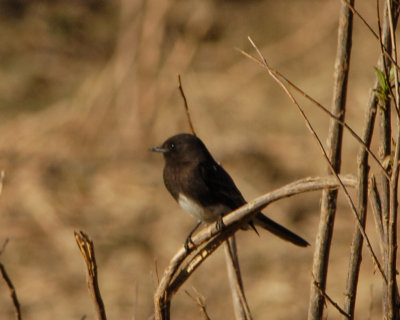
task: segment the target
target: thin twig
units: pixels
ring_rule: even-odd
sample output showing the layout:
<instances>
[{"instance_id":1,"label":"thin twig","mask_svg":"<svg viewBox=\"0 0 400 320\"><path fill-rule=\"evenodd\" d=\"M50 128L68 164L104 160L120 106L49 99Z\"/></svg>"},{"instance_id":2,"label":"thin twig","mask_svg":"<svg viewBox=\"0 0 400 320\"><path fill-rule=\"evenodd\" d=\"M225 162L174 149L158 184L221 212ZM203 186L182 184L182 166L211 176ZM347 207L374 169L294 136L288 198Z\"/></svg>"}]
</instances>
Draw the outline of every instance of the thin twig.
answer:
<instances>
[{"instance_id":1,"label":"thin twig","mask_svg":"<svg viewBox=\"0 0 400 320\"><path fill-rule=\"evenodd\" d=\"M351 127L344 121L337 116L330 112L329 110L316 100L310 96L282 74L278 71L269 66L267 68L264 63L264 62L252 56L246 52L240 49L236 49L241 53L248 58L258 64L262 67L268 71L268 69L278 77L285 81L289 86L295 90L300 94L319 108L333 119L346 128L352 136L356 139L358 143L360 143L376 162L382 171L382 172L389 180L390 176L386 171L384 167L378 158L370 149Z\"/></svg>"},{"instance_id":2,"label":"thin twig","mask_svg":"<svg viewBox=\"0 0 400 320\"><path fill-rule=\"evenodd\" d=\"M87 268L87 279L89 292L92 298L97 316L97 320L106 320L106 314L104 304L100 292L98 283L97 266L95 255L94 246L93 242L85 232L81 231L78 232L74 231L75 239L82 254Z\"/></svg>"},{"instance_id":3,"label":"thin twig","mask_svg":"<svg viewBox=\"0 0 400 320\"><path fill-rule=\"evenodd\" d=\"M341 181L340 178L333 167L321 142L313 128L304 112L293 96L276 74L273 71L269 66L265 59L250 38L248 39L256 49L256 50L261 57L268 71L271 76L282 88L296 107L302 116L305 122L306 126L310 131L329 166L332 173L336 178L341 186L348 201L352 212L356 220L358 226L366 242L367 247L371 255L373 260L385 282L387 281L386 276L380 264L372 247L368 237L366 234L358 215L357 210L345 186Z\"/></svg>"},{"instance_id":4,"label":"thin twig","mask_svg":"<svg viewBox=\"0 0 400 320\"><path fill-rule=\"evenodd\" d=\"M185 110L187 118L188 123L192 134L196 136L195 132L191 118L189 109L187 100L182 86L181 79L181 77L178 73L179 90L183 99L184 103Z\"/></svg>"},{"instance_id":5,"label":"thin twig","mask_svg":"<svg viewBox=\"0 0 400 320\"><path fill-rule=\"evenodd\" d=\"M0 265L0 270L2 277L6 283L9 289L10 294L13 304L17 320L21 320L22 318L20 306L20 305L16 292L15 288L5 269L4 265L1 262Z\"/></svg>"},{"instance_id":6,"label":"thin twig","mask_svg":"<svg viewBox=\"0 0 400 320\"><path fill-rule=\"evenodd\" d=\"M347 1L346 0L342 0L350 9L363 23L375 38L379 41L381 46L382 46L381 38L380 37L373 29L370 25L355 8L354 6ZM382 47L382 53L395 65L398 70L400 70L400 66L395 62L391 56L390 52L384 47ZM381 33L381 29L380 24L378 18L378 26L379 34ZM379 16L379 1L377 1L377 10Z\"/></svg>"},{"instance_id":7,"label":"thin twig","mask_svg":"<svg viewBox=\"0 0 400 320\"><path fill-rule=\"evenodd\" d=\"M313 279L314 283L314 286L319 290L320 294L324 296L331 304L334 308L338 310L339 312L340 313L348 319L351 319L349 314L348 314L331 298L330 297L321 287L319 283L317 282L313 273L312 274Z\"/></svg>"},{"instance_id":8,"label":"thin twig","mask_svg":"<svg viewBox=\"0 0 400 320\"><path fill-rule=\"evenodd\" d=\"M204 297L199 295L197 291L197 296L195 297L187 290L185 290L185 292L199 307L202 315L205 320L211 320L211 319L208 314L206 308L205 301Z\"/></svg>"}]
</instances>

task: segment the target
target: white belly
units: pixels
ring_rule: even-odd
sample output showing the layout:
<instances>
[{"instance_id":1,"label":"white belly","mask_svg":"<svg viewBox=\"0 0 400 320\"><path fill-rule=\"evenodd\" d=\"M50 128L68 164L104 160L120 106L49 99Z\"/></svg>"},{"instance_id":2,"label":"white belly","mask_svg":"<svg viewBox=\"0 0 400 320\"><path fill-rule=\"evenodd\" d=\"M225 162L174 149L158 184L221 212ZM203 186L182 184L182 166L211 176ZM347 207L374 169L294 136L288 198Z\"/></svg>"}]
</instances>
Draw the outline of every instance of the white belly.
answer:
<instances>
[{"instance_id":1,"label":"white belly","mask_svg":"<svg viewBox=\"0 0 400 320\"><path fill-rule=\"evenodd\" d=\"M220 216L225 214L231 211L228 207L221 205L209 207L204 208L197 203L191 199L182 194L179 193L178 202L182 209L196 219L196 220L208 223L211 222L216 221Z\"/></svg>"}]
</instances>

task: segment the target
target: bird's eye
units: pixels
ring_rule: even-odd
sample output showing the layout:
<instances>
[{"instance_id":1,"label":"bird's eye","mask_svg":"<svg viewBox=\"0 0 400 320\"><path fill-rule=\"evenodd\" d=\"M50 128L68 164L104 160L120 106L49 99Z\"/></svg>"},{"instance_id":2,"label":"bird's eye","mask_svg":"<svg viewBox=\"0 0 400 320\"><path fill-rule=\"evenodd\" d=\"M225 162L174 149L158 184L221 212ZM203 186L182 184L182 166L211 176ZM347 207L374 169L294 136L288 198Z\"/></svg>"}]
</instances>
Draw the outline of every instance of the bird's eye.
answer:
<instances>
[{"instance_id":1,"label":"bird's eye","mask_svg":"<svg viewBox=\"0 0 400 320\"><path fill-rule=\"evenodd\" d=\"M169 145L169 149L170 151L174 151L175 149L176 148L174 143L170 143Z\"/></svg>"}]
</instances>

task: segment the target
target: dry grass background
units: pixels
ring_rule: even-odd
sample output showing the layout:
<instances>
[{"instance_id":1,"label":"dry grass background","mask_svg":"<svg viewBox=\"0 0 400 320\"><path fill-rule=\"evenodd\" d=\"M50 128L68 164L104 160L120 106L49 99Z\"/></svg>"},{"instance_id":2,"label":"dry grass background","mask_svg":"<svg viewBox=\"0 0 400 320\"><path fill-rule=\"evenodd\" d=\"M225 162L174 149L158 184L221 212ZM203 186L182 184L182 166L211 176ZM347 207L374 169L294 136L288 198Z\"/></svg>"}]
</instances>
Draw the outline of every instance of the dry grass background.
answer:
<instances>
[{"instance_id":1,"label":"dry grass background","mask_svg":"<svg viewBox=\"0 0 400 320\"><path fill-rule=\"evenodd\" d=\"M7 173L0 201L0 242L11 239L1 258L16 287L25 319L80 319L82 315L94 318L91 302L86 289L84 265L73 236L75 229L84 229L95 241L101 288L109 319L148 319L153 313L152 297L156 282L156 265L160 274L195 222L181 211L164 188L162 181L163 159L146 151L148 147L159 144L170 135L188 130L182 103L177 87L177 73L181 74L196 130L216 157L232 175L248 199L298 178L326 173L324 161L298 114L277 85L257 66L236 51L235 47L251 51L246 36L251 35L272 65L325 105L330 105L333 64L335 53L339 1L292 0L282 1L210 1L133 0L53 1L3 0L0 4L0 112L0 168ZM255 319L306 319L313 248L299 249L264 233L258 238L255 234L240 232L238 236L239 252L248 300ZM359 133L379 51L377 43L356 18L348 100L348 121ZM219 251L196 272L185 288L193 293L193 286L206 297L206 305L212 319L232 319L231 299L223 254ZM343 300L351 235L354 228L353 219L342 199L338 212L328 280L328 293L340 304ZM290 227L313 243L318 223L319 194L302 196L279 203L268 209L269 216ZM356 315L358 319L374 318L380 311L381 280L375 275L369 256L364 256ZM197 306L188 296L180 292L172 304L172 314L175 319L202 319ZM357 143L345 134L343 173L355 172ZM300 99L323 141L327 133L328 118ZM13 311L7 288L0 282L0 319L13 319ZM358 3L363 14L375 26L375 1ZM328 319L339 319L339 314L328 305ZM375 240L374 228L369 220L368 231Z\"/></svg>"}]
</instances>

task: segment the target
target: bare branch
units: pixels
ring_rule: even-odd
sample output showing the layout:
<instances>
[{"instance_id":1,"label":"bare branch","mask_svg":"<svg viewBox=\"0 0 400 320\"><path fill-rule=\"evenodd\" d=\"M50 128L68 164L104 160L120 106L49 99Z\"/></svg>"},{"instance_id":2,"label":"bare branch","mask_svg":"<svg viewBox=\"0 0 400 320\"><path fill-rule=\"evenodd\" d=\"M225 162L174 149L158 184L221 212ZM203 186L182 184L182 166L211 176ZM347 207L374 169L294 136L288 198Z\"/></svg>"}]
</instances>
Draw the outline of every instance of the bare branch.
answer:
<instances>
[{"instance_id":1,"label":"bare branch","mask_svg":"<svg viewBox=\"0 0 400 320\"><path fill-rule=\"evenodd\" d=\"M324 296L326 300L328 300L335 309L337 310L348 319L351 319L350 315L345 312L331 297L322 289L320 285L316 280L314 275L312 272L313 282L314 280L314 285L320 292L320 294Z\"/></svg>"},{"instance_id":2,"label":"bare branch","mask_svg":"<svg viewBox=\"0 0 400 320\"><path fill-rule=\"evenodd\" d=\"M180 92L184 102L184 105L187 118L188 123L192 134L196 136L195 132L191 118L189 109L187 101L182 85L181 81L181 77L182 76L178 75L179 89Z\"/></svg>"},{"instance_id":3,"label":"bare branch","mask_svg":"<svg viewBox=\"0 0 400 320\"><path fill-rule=\"evenodd\" d=\"M4 265L1 262L0 264L0 272L3 278L9 289L11 298L12 300L16 316L17 319L20 320L22 319L21 311L20 306L19 300L18 300L15 288L5 269Z\"/></svg>"},{"instance_id":4,"label":"bare branch","mask_svg":"<svg viewBox=\"0 0 400 320\"><path fill-rule=\"evenodd\" d=\"M206 308L205 301L204 297L200 296L197 292L197 296L195 298L189 291L185 290L185 292L191 299L195 301L195 302L199 307L204 320L211 320L211 319L208 315Z\"/></svg>"},{"instance_id":5,"label":"bare branch","mask_svg":"<svg viewBox=\"0 0 400 320\"><path fill-rule=\"evenodd\" d=\"M224 245L226 261L228 271L228 275L232 293L233 298L233 302L235 313L237 319L243 319L248 320L252 319L250 311L245 295L244 291L243 282L241 276L236 244L235 234L226 241Z\"/></svg>"},{"instance_id":6,"label":"bare branch","mask_svg":"<svg viewBox=\"0 0 400 320\"><path fill-rule=\"evenodd\" d=\"M393 162L392 175L390 183L390 204L388 232L388 270L387 274L388 282L388 307L387 320L399 319L399 309L397 303L398 298L397 275L396 265L397 261L397 231L398 209L398 188L400 167L399 163L400 155L400 130L398 130L398 135L395 142L396 144ZM387 0L386 5L389 24L392 49L392 57L395 62L397 62L397 51L395 29L397 22L399 6L399 3L394 2ZM395 107L398 113L397 123L400 128L400 121L399 110L400 100L398 70L395 68L395 92L394 101ZM393 9L396 13L396 16L393 11Z\"/></svg>"},{"instance_id":7,"label":"bare branch","mask_svg":"<svg viewBox=\"0 0 400 320\"><path fill-rule=\"evenodd\" d=\"M97 266L95 255L94 246L93 242L85 232L81 231L77 232L75 231L74 233L76 241L80 250L82 254L87 267L87 279L89 292L92 298L94 305L98 320L106 320L106 314L104 304L100 292L98 283Z\"/></svg>"},{"instance_id":8,"label":"bare branch","mask_svg":"<svg viewBox=\"0 0 400 320\"><path fill-rule=\"evenodd\" d=\"M328 272L329 257L335 220L338 190L323 190L321 200L320 218L313 261L313 275L317 278L311 286L310 300L308 314L308 319L322 319L325 299L315 285L315 281L325 292ZM341 3L339 19L337 47L334 71L334 81L333 88L331 112L343 121L345 118L347 91L348 75L350 67L353 21L353 15L349 9L345 4ZM341 171L343 131L343 126L331 119L329 123L329 127L327 141L327 148L329 156L325 156L330 170L335 176ZM363 230L363 224L352 200L345 187L343 190L354 212L356 218L360 223L360 230ZM350 0L352 4L355 0Z\"/></svg>"}]
</instances>

